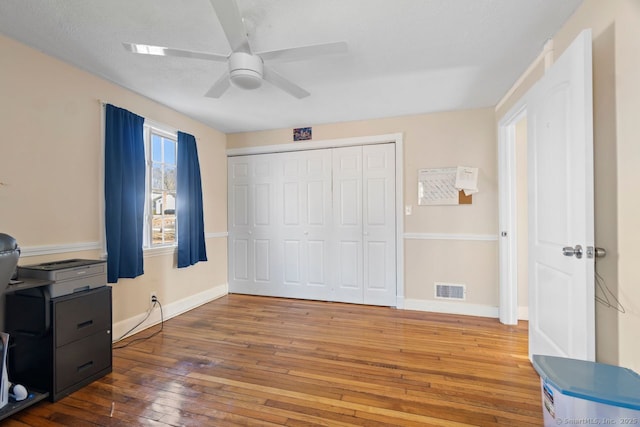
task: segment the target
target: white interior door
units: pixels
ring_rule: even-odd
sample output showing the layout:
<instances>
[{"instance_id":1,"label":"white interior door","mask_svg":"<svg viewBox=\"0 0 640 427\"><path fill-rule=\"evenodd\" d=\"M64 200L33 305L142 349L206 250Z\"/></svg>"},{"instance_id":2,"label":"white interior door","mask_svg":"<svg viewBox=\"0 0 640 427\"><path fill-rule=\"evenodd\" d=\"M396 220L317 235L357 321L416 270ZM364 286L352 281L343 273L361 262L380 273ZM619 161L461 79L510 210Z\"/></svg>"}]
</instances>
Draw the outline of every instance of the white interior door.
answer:
<instances>
[{"instance_id":1,"label":"white interior door","mask_svg":"<svg viewBox=\"0 0 640 427\"><path fill-rule=\"evenodd\" d=\"M277 175L278 171L277 160L272 154L263 156L248 156L229 159L229 197L228 212L229 218L230 286L232 291L265 295L273 295L281 286L277 269L282 263L275 258L278 253L276 249L276 205Z\"/></svg>"},{"instance_id":2,"label":"white interior door","mask_svg":"<svg viewBox=\"0 0 640 427\"><path fill-rule=\"evenodd\" d=\"M395 144L375 144L368 146L358 146L231 157L228 162L229 210L229 291L238 293L395 306L397 290L396 215Z\"/></svg>"},{"instance_id":3,"label":"white interior door","mask_svg":"<svg viewBox=\"0 0 640 427\"><path fill-rule=\"evenodd\" d=\"M395 275L396 271L395 222L395 148L392 144L381 144L362 147L363 165L362 169L363 177L363 255L364 267L363 272L364 304L391 306L395 304L396 286Z\"/></svg>"},{"instance_id":4,"label":"white interior door","mask_svg":"<svg viewBox=\"0 0 640 427\"><path fill-rule=\"evenodd\" d=\"M395 187L395 148L393 144L380 144L376 145L349 147L333 149L333 190L334 244L333 258L334 264L334 301L391 306L395 305L396 292Z\"/></svg>"},{"instance_id":5,"label":"white interior door","mask_svg":"<svg viewBox=\"0 0 640 427\"><path fill-rule=\"evenodd\" d=\"M283 207L282 222L279 226L280 232L281 258L283 262L282 280L283 284L283 296L301 298L325 300L329 298L330 266L329 260L332 219L331 204L331 153L327 150L313 150L289 153L282 156L283 178L281 184L282 203L277 203Z\"/></svg>"},{"instance_id":6,"label":"white interior door","mask_svg":"<svg viewBox=\"0 0 640 427\"><path fill-rule=\"evenodd\" d=\"M363 303L363 251L362 246L363 238L362 199L362 146L349 147L332 149L333 165L333 185L334 249L332 253L334 269L333 282L334 280L333 300L341 302Z\"/></svg>"},{"instance_id":7,"label":"white interior door","mask_svg":"<svg viewBox=\"0 0 640 427\"><path fill-rule=\"evenodd\" d=\"M594 277L594 258L589 248L594 248L592 99L591 31L585 29L527 95L528 142L529 227L529 355L542 354L589 360L595 360Z\"/></svg>"}]
</instances>

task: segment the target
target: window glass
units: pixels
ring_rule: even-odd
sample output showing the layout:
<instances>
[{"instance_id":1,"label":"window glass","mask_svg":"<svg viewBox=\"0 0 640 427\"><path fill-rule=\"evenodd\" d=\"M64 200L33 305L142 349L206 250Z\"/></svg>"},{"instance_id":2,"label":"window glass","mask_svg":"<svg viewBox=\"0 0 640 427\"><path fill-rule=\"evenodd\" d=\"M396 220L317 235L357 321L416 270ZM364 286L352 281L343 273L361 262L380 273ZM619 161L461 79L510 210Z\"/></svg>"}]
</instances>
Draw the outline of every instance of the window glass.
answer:
<instances>
[{"instance_id":1,"label":"window glass","mask_svg":"<svg viewBox=\"0 0 640 427\"><path fill-rule=\"evenodd\" d=\"M148 232L148 245L152 247L162 245L176 245L176 211L177 167L176 163L177 157L177 138L158 133L152 127L149 132L150 136L149 171L149 181L150 187L147 210L149 219Z\"/></svg>"},{"instance_id":2,"label":"window glass","mask_svg":"<svg viewBox=\"0 0 640 427\"><path fill-rule=\"evenodd\" d=\"M152 189L163 189L163 178L162 167L160 164L154 163L152 165Z\"/></svg>"},{"instance_id":3,"label":"window glass","mask_svg":"<svg viewBox=\"0 0 640 427\"><path fill-rule=\"evenodd\" d=\"M164 161L167 164L176 165L176 145L175 141L167 140L169 139L164 139L164 152L165 156Z\"/></svg>"},{"instance_id":4,"label":"window glass","mask_svg":"<svg viewBox=\"0 0 640 427\"><path fill-rule=\"evenodd\" d=\"M165 165L164 174L163 188L168 191L175 192L177 184L176 179L177 181L177 167L170 165Z\"/></svg>"},{"instance_id":5,"label":"window glass","mask_svg":"<svg viewBox=\"0 0 640 427\"><path fill-rule=\"evenodd\" d=\"M152 134L152 151L153 155L152 160L154 162L162 162L162 137L158 135L154 134Z\"/></svg>"}]
</instances>

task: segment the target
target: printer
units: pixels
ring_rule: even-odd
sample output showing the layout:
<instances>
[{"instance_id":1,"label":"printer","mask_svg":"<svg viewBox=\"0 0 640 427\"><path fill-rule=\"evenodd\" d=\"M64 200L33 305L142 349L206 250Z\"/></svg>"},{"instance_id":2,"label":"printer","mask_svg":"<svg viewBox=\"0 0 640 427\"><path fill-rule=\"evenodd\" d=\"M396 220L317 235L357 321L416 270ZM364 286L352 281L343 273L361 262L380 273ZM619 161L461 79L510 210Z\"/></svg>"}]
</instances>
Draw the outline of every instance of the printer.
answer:
<instances>
[{"instance_id":1,"label":"printer","mask_svg":"<svg viewBox=\"0 0 640 427\"><path fill-rule=\"evenodd\" d=\"M102 260L78 259L68 259L64 260L44 263L34 265L18 266L18 277L21 279L37 279L52 282L46 286L50 298L54 298L103 286L107 284L106 261Z\"/></svg>"}]
</instances>

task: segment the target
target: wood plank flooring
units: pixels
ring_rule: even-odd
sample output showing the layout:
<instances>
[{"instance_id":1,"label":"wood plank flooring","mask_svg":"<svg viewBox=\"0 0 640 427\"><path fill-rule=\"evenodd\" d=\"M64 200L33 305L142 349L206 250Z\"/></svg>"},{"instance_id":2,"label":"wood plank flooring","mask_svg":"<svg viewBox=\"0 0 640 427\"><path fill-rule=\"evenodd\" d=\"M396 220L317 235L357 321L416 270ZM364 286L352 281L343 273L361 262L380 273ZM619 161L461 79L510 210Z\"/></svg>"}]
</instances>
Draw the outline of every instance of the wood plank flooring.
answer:
<instances>
[{"instance_id":1,"label":"wood plank flooring","mask_svg":"<svg viewBox=\"0 0 640 427\"><path fill-rule=\"evenodd\" d=\"M140 425L163 426L492 426L540 426L542 422L538 377L527 358L527 325L506 326L493 319L438 314L388 308L238 295L228 295L165 322L163 331L154 337L114 351L114 372L56 403L43 402L10 418L2 426L123 426ZM148 329L128 340L151 334L154 329Z\"/></svg>"}]
</instances>

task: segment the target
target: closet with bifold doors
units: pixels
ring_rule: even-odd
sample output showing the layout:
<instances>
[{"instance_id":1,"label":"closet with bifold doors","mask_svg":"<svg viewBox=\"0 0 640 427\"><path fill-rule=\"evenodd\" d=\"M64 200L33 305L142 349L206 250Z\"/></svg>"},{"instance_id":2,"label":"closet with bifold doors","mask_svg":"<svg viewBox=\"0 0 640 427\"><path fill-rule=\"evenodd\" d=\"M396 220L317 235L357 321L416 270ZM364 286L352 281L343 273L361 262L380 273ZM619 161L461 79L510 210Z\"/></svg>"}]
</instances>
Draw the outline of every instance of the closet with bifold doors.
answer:
<instances>
[{"instance_id":1,"label":"closet with bifold doors","mask_svg":"<svg viewBox=\"0 0 640 427\"><path fill-rule=\"evenodd\" d=\"M228 157L229 292L247 294L390 306L396 306L396 220L395 147L393 143L385 143L276 153L241 155Z\"/></svg>"}]
</instances>

